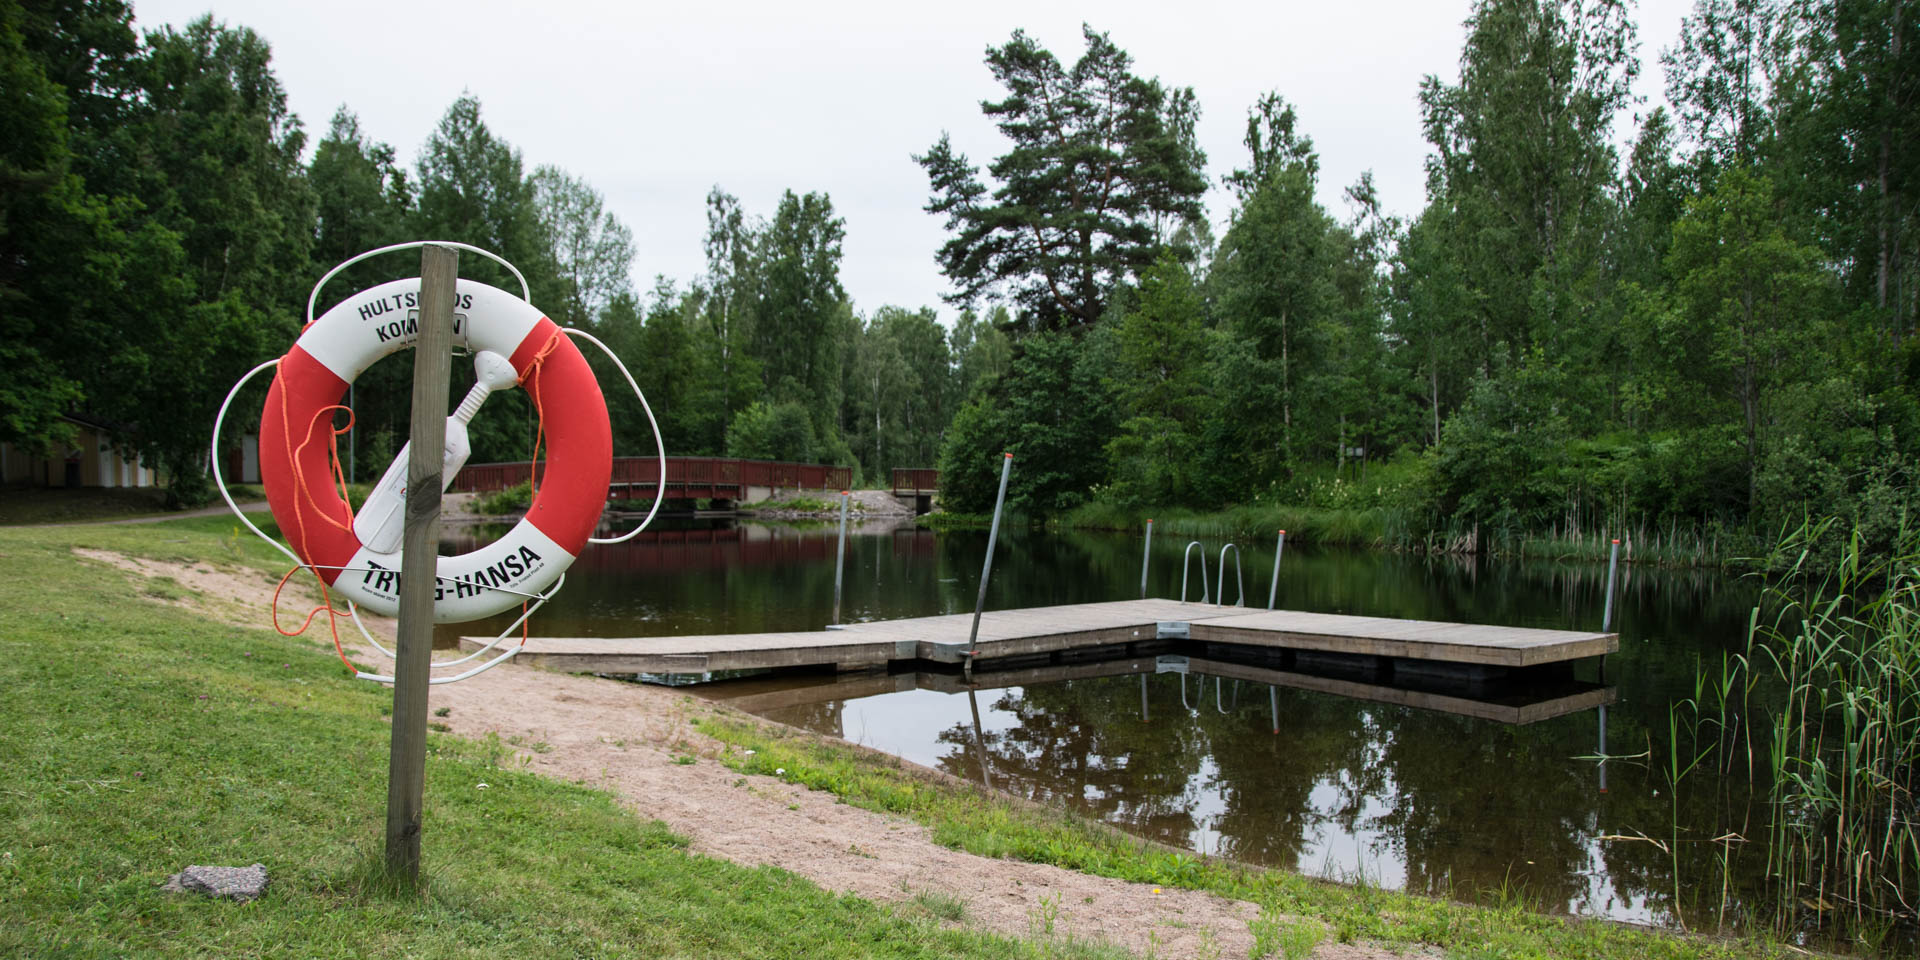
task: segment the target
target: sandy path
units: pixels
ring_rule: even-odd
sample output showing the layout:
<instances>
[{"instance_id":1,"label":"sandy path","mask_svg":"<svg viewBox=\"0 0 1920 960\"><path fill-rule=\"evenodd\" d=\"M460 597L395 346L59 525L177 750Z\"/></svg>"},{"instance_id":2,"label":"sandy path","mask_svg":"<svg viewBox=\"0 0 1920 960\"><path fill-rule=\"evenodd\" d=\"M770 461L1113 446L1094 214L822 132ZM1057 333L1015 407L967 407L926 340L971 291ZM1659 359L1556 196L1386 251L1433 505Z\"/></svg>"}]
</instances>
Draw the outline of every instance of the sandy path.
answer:
<instances>
[{"instance_id":1,"label":"sandy path","mask_svg":"<svg viewBox=\"0 0 1920 960\"><path fill-rule=\"evenodd\" d=\"M444 721L465 735L496 734L549 748L527 754L535 771L614 789L647 816L657 817L693 839L694 850L746 864L772 864L806 876L822 886L877 901L903 901L922 891L938 891L966 902L968 922L1016 936L1044 933L1049 912L1056 932L1084 939L1101 938L1162 956L1207 956L1209 941L1220 956L1247 956L1252 944L1247 925L1258 913L1252 905L1186 891L1152 889L1038 865L983 858L932 844L926 829L910 821L841 804L832 796L763 776L741 776L713 759L723 746L696 731L690 721L717 708L674 690L591 680L524 668L501 668L466 682L434 688L433 705L451 709ZM693 765L674 762L675 753L700 757Z\"/></svg>"},{"instance_id":2,"label":"sandy path","mask_svg":"<svg viewBox=\"0 0 1920 960\"><path fill-rule=\"evenodd\" d=\"M976 856L934 844L926 829L904 818L862 810L775 777L739 775L714 759L725 747L692 726L694 717L735 712L675 690L555 673L509 663L470 680L432 688L431 705L449 712L438 720L465 737L497 735L517 747L533 771L614 791L639 814L660 819L691 839L694 851L749 865L770 864L801 874L825 888L880 902L905 902L926 891L943 894L966 903L963 923L1014 937L1052 936L1110 942L1141 955L1160 957L1248 957L1253 945L1248 923L1259 915L1256 906L1203 893L1133 884L1041 865ZM81 555L143 577L167 576L192 592L207 614L229 621L265 625L274 583L252 571L172 564L89 550ZM1385 958L1397 955L1367 947L1323 943L1313 956L1324 958ZM393 621L368 617L369 626L391 647ZM390 664L371 651L361 651L362 662ZM676 755L698 757L692 765L675 762Z\"/></svg>"},{"instance_id":3,"label":"sandy path","mask_svg":"<svg viewBox=\"0 0 1920 960\"><path fill-rule=\"evenodd\" d=\"M854 507L871 517L896 516L911 516L915 513L912 507L903 503L889 492L882 490L861 490L852 492Z\"/></svg>"}]
</instances>

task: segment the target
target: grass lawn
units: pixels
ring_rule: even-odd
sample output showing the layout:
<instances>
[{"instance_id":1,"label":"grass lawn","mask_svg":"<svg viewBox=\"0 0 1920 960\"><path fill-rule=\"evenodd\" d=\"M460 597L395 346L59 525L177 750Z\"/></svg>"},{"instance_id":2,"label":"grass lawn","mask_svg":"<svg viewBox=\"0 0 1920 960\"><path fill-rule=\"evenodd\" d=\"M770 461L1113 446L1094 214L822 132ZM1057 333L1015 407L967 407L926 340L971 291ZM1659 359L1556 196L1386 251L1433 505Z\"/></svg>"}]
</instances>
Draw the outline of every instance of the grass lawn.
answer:
<instances>
[{"instance_id":1,"label":"grass lawn","mask_svg":"<svg viewBox=\"0 0 1920 960\"><path fill-rule=\"evenodd\" d=\"M20 485L0 486L0 526L108 521L168 513L165 490L161 488L102 488L98 487L56 488ZM238 503L264 499L263 489L257 485L234 484L228 488Z\"/></svg>"},{"instance_id":2,"label":"grass lawn","mask_svg":"<svg viewBox=\"0 0 1920 960\"><path fill-rule=\"evenodd\" d=\"M683 838L620 807L612 794L524 772L505 744L430 734L425 841L426 885L417 897L390 891L375 871L384 824L388 691L348 677L311 639L284 639L266 628L223 625L166 603L187 589L160 581L133 588L121 572L76 558L75 545L220 566L273 569L275 556L256 541L231 537L231 520L212 516L148 525L0 530L0 957L247 956L347 957L824 956L1100 956L1108 951L1078 944L1000 939L943 924L939 904L890 908L830 893L787 871L745 868L688 853ZM164 877L189 864L247 865L259 861L273 874L267 895L248 905L161 892Z\"/></svg>"},{"instance_id":3,"label":"grass lawn","mask_svg":"<svg viewBox=\"0 0 1920 960\"><path fill-rule=\"evenodd\" d=\"M57 523L120 519L165 512L165 490L157 488L50 488L34 486L8 485L0 489L0 525Z\"/></svg>"}]
</instances>

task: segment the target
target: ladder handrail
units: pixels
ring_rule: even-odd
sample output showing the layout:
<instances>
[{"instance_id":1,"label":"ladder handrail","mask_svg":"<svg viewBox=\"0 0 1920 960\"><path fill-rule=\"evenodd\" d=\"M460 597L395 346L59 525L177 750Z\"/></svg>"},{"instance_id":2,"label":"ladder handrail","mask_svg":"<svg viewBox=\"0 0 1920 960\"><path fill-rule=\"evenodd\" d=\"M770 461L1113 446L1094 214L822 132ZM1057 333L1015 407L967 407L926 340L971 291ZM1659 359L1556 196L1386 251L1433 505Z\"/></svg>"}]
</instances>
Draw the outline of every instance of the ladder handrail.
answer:
<instances>
[{"instance_id":1,"label":"ladder handrail","mask_svg":"<svg viewBox=\"0 0 1920 960\"><path fill-rule=\"evenodd\" d=\"M1237 544L1233 543L1228 543L1222 546L1220 553L1219 566L1221 573L1222 586L1215 600L1216 605L1224 605L1225 570L1224 565L1228 549L1233 550L1236 563L1236 580L1238 591L1236 606L1245 606L1243 570L1241 563L1241 553Z\"/></svg>"},{"instance_id":2,"label":"ladder handrail","mask_svg":"<svg viewBox=\"0 0 1920 960\"><path fill-rule=\"evenodd\" d=\"M1199 565L1202 582L1202 596L1199 602L1204 604L1208 602L1210 591L1205 564L1205 552L1201 541L1195 540L1188 544L1183 555L1182 587L1180 597L1182 603L1187 602L1187 593L1191 566L1192 552L1195 547L1202 547L1199 559Z\"/></svg>"}]
</instances>

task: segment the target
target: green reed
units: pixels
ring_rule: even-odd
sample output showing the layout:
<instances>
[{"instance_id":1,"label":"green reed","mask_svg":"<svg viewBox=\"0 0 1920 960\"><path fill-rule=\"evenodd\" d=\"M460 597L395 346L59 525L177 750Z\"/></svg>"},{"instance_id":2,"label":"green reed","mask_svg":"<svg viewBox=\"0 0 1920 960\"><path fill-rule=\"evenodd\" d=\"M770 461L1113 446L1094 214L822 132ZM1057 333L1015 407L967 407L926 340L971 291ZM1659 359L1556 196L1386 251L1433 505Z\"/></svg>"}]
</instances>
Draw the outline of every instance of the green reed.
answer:
<instances>
[{"instance_id":1,"label":"green reed","mask_svg":"<svg viewBox=\"0 0 1920 960\"><path fill-rule=\"evenodd\" d=\"M1726 566L1735 555L1756 550L1753 536L1715 526L1699 529L1620 521L1594 525L1573 516L1542 530L1513 530L1468 523L1434 523L1418 511L1401 505L1332 507L1254 503L1201 511L1172 507L1130 507L1096 500L1052 519L1058 526L1077 529L1138 531L1153 516L1157 533L1208 538L1238 538L1270 535L1285 528L1290 543L1353 546L1438 555L1487 554L1497 556L1607 562L1612 538L1620 538L1622 563L1681 568Z\"/></svg>"},{"instance_id":2,"label":"green reed","mask_svg":"<svg viewBox=\"0 0 1920 960\"><path fill-rule=\"evenodd\" d=\"M1781 605L1769 624L1755 624L1747 659L1765 664L1786 687L1786 707L1774 720L1769 755L1774 767L1771 867L1782 880L1782 896L1810 897L1817 906L1829 903L1861 920L1878 915L1914 915L1920 883L1920 713L1920 536L1904 530L1891 554L1867 553L1858 534L1850 536L1835 570L1816 580L1806 568L1811 544L1821 539L1825 525L1808 525L1793 533L1782 546L1792 560L1790 579L1773 591Z\"/></svg>"},{"instance_id":3,"label":"green reed","mask_svg":"<svg viewBox=\"0 0 1920 960\"><path fill-rule=\"evenodd\" d=\"M1779 571L1751 619L1745 652L1699 671L1694 697L1673 709L1693 715L1691 755L1714 755L1723 774L1744 769L1767 787L1770 813L1766 829L1767 874L1776 917L1783 923L1811 912L1822 921L1836 920L1863 934L1914 921L1920 887L1920 630L1920 534L1903 530L1891 552L1872 551L1855 532L1837 552L1825 548L1834 524L1824 520L1789 532L1763 568ZM1683 778L1682 731L1674 722L1670 765ZM1713 728L1712 744L1700 750L1704 728Z\"/></svg>"},{"instance_id":4,"label":"green reed","mask_svg":"<svg viewBox=\"0 0 1920 960\"><path fill-rule=\"evenodd\" d=\"M1143 529L1147 518L1154 518L1156 534L1205 538L1271 538L1277 530L1285 529L1290 543L1388 548L1403 548L1413 545L1403 511L1386 507L1347 509L1273 505L1242 505L1207 511L1163 507L1157 508L1124 507L1096 500L1053 519L1058 526L1073 529L1137 531Z\"/></svg>"}]
</instances>

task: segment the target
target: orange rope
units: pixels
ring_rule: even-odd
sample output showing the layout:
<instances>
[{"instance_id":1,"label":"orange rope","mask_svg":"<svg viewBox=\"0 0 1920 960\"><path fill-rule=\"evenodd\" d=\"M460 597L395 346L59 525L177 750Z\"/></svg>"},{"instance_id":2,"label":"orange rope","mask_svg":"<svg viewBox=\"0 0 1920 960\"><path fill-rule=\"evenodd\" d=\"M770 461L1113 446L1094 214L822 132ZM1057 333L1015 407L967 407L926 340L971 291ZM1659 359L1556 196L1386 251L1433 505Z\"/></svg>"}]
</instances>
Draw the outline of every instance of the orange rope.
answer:
<instances>
[{"instance_id":1,"label":"orange rope","mask_svg":"<svg viewBox=\"0 0 1920 960\"><path fill-rule=\"evenodd\" d=\"M340 435L351 430L354 424L353 411L343 405L329 405L316 412L304 439L294 450L292 463L295 481L309 504L313 506L316 513L329 524L342 531L351 532L354 517L340 461L337 441ZM333 411L345 410L349 417L346 427L328 432L329 452L329 466L335 486L348 510L346 523L334 519L314 500L310 489L306 486L303 469L300 465L300 455L312 441L314 429L324 415L330 419ZM303 539L305 532L303 516L300 523Z\"/></svg>"},{"instance_id":2,"label":"orange rope","mask_svg":"<svg viewBox=\"0 0 1920 960\"><path fill-rule=\"evenodd\" d=\"M352 429L355 421L351 408L336 404L327 406L316 412L301 443L290 452L290 464L294 483L302 494L294 499L295 525L299 531L301 545L307 544L306 520L301 501L305 499L322 519L342 530L351 531L353 513L338 453L338 436ZM348 519L344 525L330 516L315 500L305 481L300 455L313 438L314 428L321 416L331 417L336 410L346 410L349 420L343 428L328 430L330 468L348 512ZM332 607L329 585L319 571L309 564L321 591L323 603L309 611L298 630L289 631L281 627L278 617L279 597L286 584L301 567L291 568L277 585L270 611L272 624L278 633L290 637L304 634L320 611L327 611L330 632L338 658L351 671L358 673L358 669L346 656L338 631L338 617L347 614ZM285 392L283 388L280 414L284 435L292 436Z\"/></svg>"},{"instance_id":3,"label":"orange rope","mask_svg":"<svg viewBox=\"0 0 1920 960\"><path fill-rule=\"evenodd\" d=\"M560 346L563 336L557 329L529 362L526 373L520 376L517 382L524 386L529 380L533 380L532 400L536 410L536 433L530 465L530 497L538 491L540 454L544 438L544 409L540 396L543 379L539 377L546 360Z\"/></svg>"}]
</instances>

